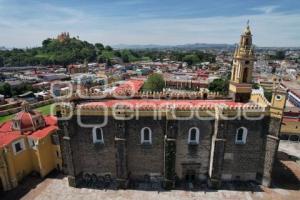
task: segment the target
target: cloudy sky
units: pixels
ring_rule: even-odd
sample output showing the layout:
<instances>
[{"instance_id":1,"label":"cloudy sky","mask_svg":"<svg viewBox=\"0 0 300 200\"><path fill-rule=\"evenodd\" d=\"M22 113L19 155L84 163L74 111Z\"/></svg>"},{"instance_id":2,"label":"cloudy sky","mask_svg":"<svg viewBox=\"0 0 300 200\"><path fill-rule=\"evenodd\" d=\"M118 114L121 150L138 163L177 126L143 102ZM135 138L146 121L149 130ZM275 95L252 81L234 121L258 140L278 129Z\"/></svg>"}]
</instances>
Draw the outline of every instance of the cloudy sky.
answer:
<instances>
[{"instance_id":1,"label":"cloudy sky","mask_svg":"<svg viewBox=\"0 0 300 200\"><path fill-rule=\"evenodd\" d=\"M50 37L54 37L63 31L67 31L73 36L77 36L92 43L99 42L112 45L117 44L171 44L169 45L192 43L227 43L232 44L238 42L240 34L245 27L248 18L254 35L254 43L259 46L300 46L300 0L199 0L76 0L72 1L66 0L0 0L0 46L13 47L27 47L40 46L43 39Z\"/></svg>"}]
</instances>

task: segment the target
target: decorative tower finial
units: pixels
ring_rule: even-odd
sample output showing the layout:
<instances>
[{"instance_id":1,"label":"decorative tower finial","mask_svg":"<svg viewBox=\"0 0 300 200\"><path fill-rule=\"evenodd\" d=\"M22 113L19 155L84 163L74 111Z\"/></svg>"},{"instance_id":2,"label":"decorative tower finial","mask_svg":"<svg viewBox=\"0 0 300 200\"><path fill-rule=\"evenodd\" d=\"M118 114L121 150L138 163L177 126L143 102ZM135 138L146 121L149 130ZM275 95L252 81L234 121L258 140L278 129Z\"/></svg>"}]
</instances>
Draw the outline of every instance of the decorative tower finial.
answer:
<instances>
[{"instance_id":1,"label":"decorative tower finial","mask_svg":"<svg viewBox=\"0 0 300 200\"><path fill-rule=\"evenodd\" d=\"M251 35L250 25L248 24L250 24L250 20L248 18L247 22L247 25L245 29L244 34L249 35Z\"/></svg>"},{"instance_id":2,"label":"decorative tower finial","mask_svg":"<svg viewBox=\"0 0 300 200\"><path fill-rule=\"evenodd\" d=\"M30 110L30 104L26 101L25 100L21 103L21 107L24 112L29 112Z\"/></svg>"}]
</instances>

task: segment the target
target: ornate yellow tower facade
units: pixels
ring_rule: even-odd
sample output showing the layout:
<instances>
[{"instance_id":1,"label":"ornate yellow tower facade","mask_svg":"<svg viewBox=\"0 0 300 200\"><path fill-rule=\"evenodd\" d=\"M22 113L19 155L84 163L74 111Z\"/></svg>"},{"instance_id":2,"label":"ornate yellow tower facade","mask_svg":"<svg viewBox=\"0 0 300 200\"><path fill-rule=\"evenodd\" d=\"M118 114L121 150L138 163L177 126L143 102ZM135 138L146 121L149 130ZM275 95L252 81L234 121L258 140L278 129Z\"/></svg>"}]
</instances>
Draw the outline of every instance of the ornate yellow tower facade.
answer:
<instances>
[{"instance_id":1,"label":"ornate yellow tower facade","mask_svg":"<svg viewBox=\"0 0 300 200\"><path fill-rule=\"evenodd\" d=\"M250 29L249 22L244 32L241 37L239 44L236 49L234 54L232 71L230 84L229 89L230 94L236 102L248 102L250 98L251 94L252 86L252 73L255 60L255 56L254 51L252 44L252 34Z\"/></svg>"}]
</instances>

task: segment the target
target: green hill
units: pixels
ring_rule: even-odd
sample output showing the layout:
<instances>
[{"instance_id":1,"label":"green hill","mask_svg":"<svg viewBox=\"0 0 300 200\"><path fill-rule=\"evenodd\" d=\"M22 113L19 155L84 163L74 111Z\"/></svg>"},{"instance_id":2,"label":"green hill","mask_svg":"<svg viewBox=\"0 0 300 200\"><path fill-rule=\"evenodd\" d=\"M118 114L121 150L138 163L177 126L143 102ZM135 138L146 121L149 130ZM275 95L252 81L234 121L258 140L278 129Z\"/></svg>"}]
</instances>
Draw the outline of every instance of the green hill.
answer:
<instances>
[{"instance_id":1,"label":"green hill","mask_svg":"<svg viewBox=\"0 0 300 200\"><path fill-rule=\"evenodd\" d=\"M0 50L0 67L39 65L63 65L65 66L72 63L83 63L85 59L89 62L107 63L109 66L115 61L123 60L124 63L127 63L142 60L154 60L168 58L175 61L184 61L191 65L206 61L215 62L215 56L211 54L205 53L200 50L187 51L169 50L171 51L150 50L129 50L131 49L114 50L109 46L105 46L100 43L92 44L86 41L82 41L75 37L71 38L67 33L63 33L56 39L47 39L42 42L42 46L34 48L24 49ZM113 59L115 58L122 58L120 59Z\"/></svg>"}]
</instances>

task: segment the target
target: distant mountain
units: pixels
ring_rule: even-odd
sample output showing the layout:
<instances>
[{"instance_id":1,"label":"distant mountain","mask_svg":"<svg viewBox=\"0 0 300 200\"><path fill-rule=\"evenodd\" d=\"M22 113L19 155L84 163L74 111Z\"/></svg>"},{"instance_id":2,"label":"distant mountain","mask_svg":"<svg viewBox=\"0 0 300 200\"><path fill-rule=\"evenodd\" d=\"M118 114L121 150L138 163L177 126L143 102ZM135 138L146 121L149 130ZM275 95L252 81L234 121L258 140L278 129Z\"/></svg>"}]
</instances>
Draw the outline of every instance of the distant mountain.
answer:
<instances>
[{"instance_id":1,"label":"distant mountain","mask_svg":"<svg viewBox=\"0 0 300 200\"><path fill-rule=\"evenodd\" d=\"M0 51L3 50L1 51L8 50L8 49L3 46L0 46Z\"/></svg>"},{"instance_id":2,"label":"distant mountain","mask_svg":"<svg viewBox=\"0 0 300 200\"><path fill-rule=\"evenodd\" d=\"M132 44L134 45L124 44L116 44L118 45L114 45L111 47L118 49L157 49L166 48L170 48L173 46L163 45L150 44L142 45L136 45Z\"/></svg>"},{"instance_id":3,"label":"distant mountain","mask_svg":"<svg viewBox=\"0 0 300 200\"><path fill-rule=\"evenodd\" d=\"M117 49L198 49L205 48L224 49L228 49L235 48L235 44L216 44L198 43L194 43L196 44L192 44L174 45L158 45L154 44L138 45L130 45L122 44L114 45L113 47Z\"/></svg>"}]
</instances>

